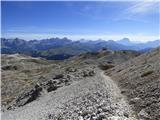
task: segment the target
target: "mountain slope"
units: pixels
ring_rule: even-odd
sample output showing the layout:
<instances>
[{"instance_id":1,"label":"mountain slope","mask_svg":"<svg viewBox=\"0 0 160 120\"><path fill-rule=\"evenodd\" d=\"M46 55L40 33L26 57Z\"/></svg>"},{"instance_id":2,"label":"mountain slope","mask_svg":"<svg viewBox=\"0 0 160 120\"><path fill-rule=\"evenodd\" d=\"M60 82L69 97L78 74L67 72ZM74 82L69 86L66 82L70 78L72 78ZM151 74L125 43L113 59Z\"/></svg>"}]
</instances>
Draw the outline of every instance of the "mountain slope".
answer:
<instances>
[{"instance_id":1,"label":"mountain slope","mask_svg":"<svg viewBox=\"0 0 160 120\"><path fill-rule=\"evenodd\" d=\"M136 120L134 113L128 104L123 96L121 96L120 92L116 85L110 78L105 76L101 71L94 69L97 73L92 77L87 77L79 80L68 86L61 88L60 88L55 92L51 92L37 100L33 102L14 111L9 111L3 114L2 117L3 120L13 120L17 119L30 120L50 120L50 119L54 120L59 119L64 120L68 119L77 120L97 119L99 120L107 118L111 120L117 119Z\"/></svg>"},{"instance_id":2,"label":"mountain slope","mask_svg":"<svg viewBox=\"0 0 160 120\"><path fill-rule=\"evenodd\" d=\"M5 120L26 119L36 120L63 119L83 120L92 119L102 119L104 118L112 120L118 119L135 120L158 120L160 111L159 101L160 91L160 53L160 48L158 48L151 52L143 54L137 57L136 56L140 54L133 51L109 51L105 49L96 53L86 53L61 62L44 60L45 59L34 58L18 54L10 55L2 55L2 102L3 114L2 118ZM103 73L102 70L106 70L106 77ZM102 66L98 66L103 64L101 63L107 63Z\"/></svg>"},{"instance_id":3,"label":"mountain slope","mask_svg":"<svg viewBox=\"0 0 160 120\"><path fill-rule=\"evenodd\" d=\"M139 55L139 53L132 51L122 51L116 52L105 50L94 53L87 53L79 55L67 60L59 62L60 61L51 61L43 59L30 57L29 56L17 54L7 55L2 54L2 68L1 66L2 74L2 82L1 80L2 86L2 107L9 109L14 104L18 104L19 107L21 100L17 102L14 101L20 96L24 96L21 94L25 94L28 92L38 84L46 82L53 79L57 75L61 74L62 79L58 86L63 86L61 82L64 84L64 80L69 81L65 83L70 85L70 81L72 84L72 79L74 79L74 76L81 77L81 74L85 76L85 74L90 74L86 71L82 70L81 69L94 65L99 65L102 67L111 66L113 67L120 63L133 58ZM56 85L57 87L57 84L53 84Z\"/></svg>"},{"instance_id":4,"label":"mountain slope","mask_svg":"<svg viewBox=\"0 0 160 120\"><path fill-rule=\"evenodd\" d=\"M76 61L80 63L95 64L100 65L104 65L104 66L108 64L111 64L115 66L126 61L135 57L139 56L140 54L139 52L126 50L115 51L104 49L105 50L101 50L97 52L89 52L81 54L77 56L73 57L67 60L70 61Z\"/></svg>"},{"instance_id":5,"label":"mountain slope","mask_svg":"<svg viewBox=\"0 0 160 120\"><path fill-rule=\"evenodd\" d=\"M122 93L126 96L130 102L130 104L134 106L134 110L137 111L137 116L142 119L147 120L158 120L160 117L160 107L159 103L160 95L160 48L157 48L157 49L151 52L144 54L115 67L111 69L106 72L107 75L111 76L111 78L117 82L120 88Z\"/></svg>"},{"instance_id":6,"label":"mountain slope","mask_svg":"<svg viewBox=\"0 0 160 120\"><path fill-rule=\"evenodd\" d=\"M52 74L51 72L59 66L58 63L58 62L51 61L47 61L43 59L35 58L33 58L29 56L17 54L12 54L14 55L2 55L2 61L1 59L2 64L1 68L2 76L1 84L2 108L8 108L10 104L14 104L12 102L19 96L24 92L28 91L29 90L33 87L34 87L37 82L40 81L45 81L45 79L49 78L50 74ZM56 73L55 71L54 73Z\"/></svg>"}]
</instances>

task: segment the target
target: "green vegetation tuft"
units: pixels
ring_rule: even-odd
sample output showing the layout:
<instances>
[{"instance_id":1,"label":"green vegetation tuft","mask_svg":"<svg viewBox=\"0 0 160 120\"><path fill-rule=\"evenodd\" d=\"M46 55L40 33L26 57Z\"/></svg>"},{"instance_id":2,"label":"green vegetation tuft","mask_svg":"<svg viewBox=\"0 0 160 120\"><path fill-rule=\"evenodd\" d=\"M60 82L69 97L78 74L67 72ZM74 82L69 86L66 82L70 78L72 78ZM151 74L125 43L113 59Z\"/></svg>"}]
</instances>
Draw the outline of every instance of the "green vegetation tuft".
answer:
<instances>
[{"instance_id":1,"label":"green vegetation tuft","mask_svg":"<svg viewBox=\"0 0 160 120\"><path fill-rule=\"evenodd\" d=\"M149 71L145 71L141 76L142 77L144 77L149 75L153 73L153 70L147 70Z\"/></svg>"},{"instance_id":2,"label":"green vegetation tuft","mask_svg":"<svg viewBox=\"0 0 160 120\"><path fill-rule=\"evenodd\" d=\"M102 65L103 64L99 65L99 68L103 70L107 70L114 67L114 65L112 64L108 64Z\"/></svg>"}]
</instances>

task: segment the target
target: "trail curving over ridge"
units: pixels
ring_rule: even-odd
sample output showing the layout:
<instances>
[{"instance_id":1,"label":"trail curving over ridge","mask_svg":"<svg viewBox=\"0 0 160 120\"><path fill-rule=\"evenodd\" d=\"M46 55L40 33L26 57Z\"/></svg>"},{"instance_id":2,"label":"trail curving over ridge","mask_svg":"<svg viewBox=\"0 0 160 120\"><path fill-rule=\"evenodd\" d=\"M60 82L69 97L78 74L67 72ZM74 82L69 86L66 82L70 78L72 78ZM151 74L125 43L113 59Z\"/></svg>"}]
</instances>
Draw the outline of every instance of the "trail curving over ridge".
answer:
<instances>
[{"instance_id":1,"label":"trail curving over ridge","mask_svg":"<svg viewBox=\"0 0 160 120\"><path fill-rule=\"evenodd\" d=\"M31 103L17 109L13 111L8 111L2 114L2 119L5 120L58 120L56 119L67 120L69 119L74 120L102 120L100 119L109 120L137 120L133 112L125 98L121 93L120 90L114 81L109 77L104 74L102 70L96 69L96 75L92 77L87 77L79 81L73 82L73 84L61 88L55 91L48 93L37 100Z\"/></svg>"}]
</instances>

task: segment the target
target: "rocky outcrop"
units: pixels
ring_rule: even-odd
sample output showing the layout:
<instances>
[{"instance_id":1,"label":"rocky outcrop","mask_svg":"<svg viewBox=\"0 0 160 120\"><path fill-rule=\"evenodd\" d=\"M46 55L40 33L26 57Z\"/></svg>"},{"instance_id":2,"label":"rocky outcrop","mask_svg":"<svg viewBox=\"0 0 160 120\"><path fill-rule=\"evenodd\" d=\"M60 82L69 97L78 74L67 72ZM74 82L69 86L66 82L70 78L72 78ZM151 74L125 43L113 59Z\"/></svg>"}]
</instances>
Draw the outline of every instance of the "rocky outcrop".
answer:
<instances>
[{"instance_id":1,"label":"rocky outcrop","mask_svg":"<svg viewBox=\"0 0 160 120\"><path fill-rule=\"evenodd\" d=\"M102 119L113 120L119 119L126 120L136 120L136 118L133 114L131 110L125 101L125 99L119 94L119 90L116 86L108 77L106 78L105 78L102 73L102 77L98 76L99 80L93 81L95 80L90 80L95 86L97 88L92 88L94 87L89 85L91 84L87 82L89 91L85 90L88 92L84 93L77 97L64 104L65 105L61 108L61 112L59 114L51 113L46 116L46 119L59 119L63 120L68 119L77 120L104 120ZM112 95L112 91L115 91L114 95L113 93ZM123 98L118 98L121 96ZM85 88L87 88L86 85ZM93 79L95 78L90 78ZM102 81L105 80L107 81Z\"/></svg>"},{"instance_id":2,"label":"rocky outcrop","mask_svg":"<svg viewBox=\"0 0 160 120\"><path fill-rule=\"evenodd\" d=\"M39 97L40 97L41 93L42 95L42 90L43 90L41 86L37 85L33 88L33 89L26 93L21 95L22 96L19 96L14 105L19 107L22 106L26 105L26 104L31 102L35 100Z\"/></svg>"},{"instance_id":3,"label":"rocky outcrop","mask_svg":"<svg viewBox=\"0 0 160 120\"><path fill-rule=\"evenodd\" d=\"M53 76L52 79L44 81L44 82L41 81L37 82L35 86L27 91L22 92L11 104L7 109L15 109L16 107L20 107L25 105L35 100L36 100L43 95L47 94L48 93L56 90L61 87L67 86L71 84L75 81L80 80L86 77L91 77L95 75L95 71L91 69L78 70L74 70L74 68L70 68L68 69L67 67L67 73L60 73Z\"/></svg>"},{"instance_id":4,"label":"rocky outcrop","mask_svg":"<svg viewBox=\"0 0 160 120\"><path fill-rule=\"evenodd\" d=\"M82 79L77 80L79 81L73 81L73 83L68 86L62 87L54 91L48 93L42 97L37 101L31 103L22 107L17 108L17 110L12 112L13 111L9 111L3 114L3 117L2 115L3 120L19 119L28 120L56 120L60 119L61 120L69 120L67 119L76 120L104 120L102 119L110 120L114 120L118 119L123 120L137 120L135 116L134 117L134 113L125 99L120 93L120 91L114 82L108 77L103 74L98 68L94 69L96 72L95 76L89 77L85 77Z\"/></svg>"}]
</instances>

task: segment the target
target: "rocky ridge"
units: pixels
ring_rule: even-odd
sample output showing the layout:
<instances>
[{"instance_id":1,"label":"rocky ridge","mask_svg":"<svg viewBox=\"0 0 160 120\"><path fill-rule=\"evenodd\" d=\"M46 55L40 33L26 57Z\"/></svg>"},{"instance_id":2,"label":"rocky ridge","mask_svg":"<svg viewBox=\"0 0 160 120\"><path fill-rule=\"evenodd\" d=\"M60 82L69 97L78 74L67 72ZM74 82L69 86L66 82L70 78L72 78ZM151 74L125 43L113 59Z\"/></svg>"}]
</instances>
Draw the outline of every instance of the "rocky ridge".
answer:
<instances>
[{"instance_id":1,"label":"rocky ridge","mask_svg":"<svg viewBox=\"0 0 160 120\"><path fill-rule=\"evenodd\" d=\"M2 75L3 79L2 84L3 89L2 93L3 97L2 105L9 110L4 109L2 117L5 120L13 120L17 119L24 120L55 120L62 119L67 120L71 119L76 120L125 120L158 120L159 116L159 86L159 69L160 53L159 48L154 51L138 56L138 54L127 53L123 52L118 55L120 53L115 53L111 51L104 51L97 54L81 55L75 58L61 62L55 61L47 61L43 59L37 59L21 55L7 55L2 56ZM32 84L28 85L23 88L21 87L23 82L18 83L23 77L19 75L19 74L25 71L26 78L32 81ZM8 105L5 99L7 94L16 96ZM136 56L137 57L121 64L120 63ZM9 88L8 83L12 84L14 88ZM11 89L16 91L18 93L10 93ZM129 54L132 56L127 57L121 57ZM102 60L95 56L101 56ZM106 75L102 74L105 69ZM11 82L12 77L15 81ZM93 63L89 61L93 59ZM7 91L3 91L5 87ZM115 58L120 59L115 61ZM113 61L110 61L112 57ZM17 60L19 64L17 66Z\"/></svg>"},{"instance_id":2,"label":"rocky ridge","mask_svg":"<svg viewBox=\"0 0 160 120\"><path fill-rule=\"evenodd\" d=\"M5 120L12 119L34 120L55 120L59 119L66 120L72 119L75 120L79 119L80 120L100 120L104 119L111 120L117 119L136 120L134 113L123 96L121 96L120 91L114 82L108 77L104 76L104 74L99 70L95 69L96 73L93 77L87 77L75 82L68 86L62 87L58 89L54 92L54 91L49 93L42 97L28 104L13 111L9 111L4 113L1 117Z\"/></svg>"}]
</instances>

